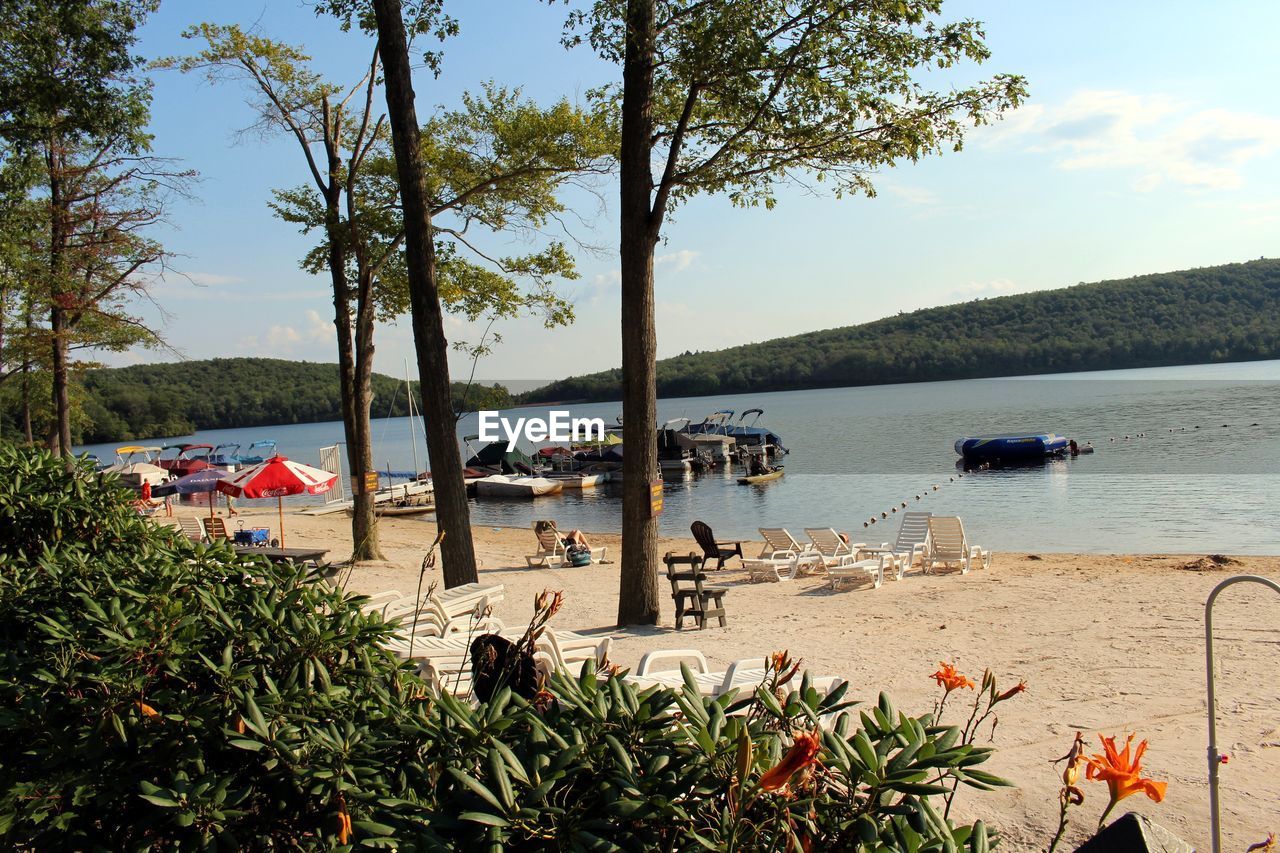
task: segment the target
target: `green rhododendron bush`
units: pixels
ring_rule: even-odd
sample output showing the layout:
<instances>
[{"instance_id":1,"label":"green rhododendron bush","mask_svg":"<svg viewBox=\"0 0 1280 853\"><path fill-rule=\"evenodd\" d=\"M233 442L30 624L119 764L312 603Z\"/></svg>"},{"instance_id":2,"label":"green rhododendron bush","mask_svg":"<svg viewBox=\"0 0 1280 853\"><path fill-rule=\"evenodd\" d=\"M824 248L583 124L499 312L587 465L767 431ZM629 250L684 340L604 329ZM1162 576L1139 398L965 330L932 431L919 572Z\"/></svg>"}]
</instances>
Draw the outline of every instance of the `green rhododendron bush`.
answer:
<instances>
[{"instance_id":1,"label":"green rhododendron bush","mask_svg":"<svg viewBox=\"0 0 1280 853\"><path fill-rule=\"evenodd\" d=\"M956 783L982 788L1005 783L977 769L991 751L968 743L960 730L896 712L886 697L861 710L839 690L823 697L805 681L798 691L780 689L794 669L782 654L760 688L710 701L693 690L637 689L615 674L557 674L529 701L504 688L479 705L438 693L378 644L395 628L360 610L360 601L300 569L237 556L226 546L198 546L138 515L116 480L41 452L0 445L0 845L16 849L303 848L370 846L434 849L696 850L985 849L992 840L983 825L957 826L943 817L943 800Z\"/></svg>"}]
</instances>

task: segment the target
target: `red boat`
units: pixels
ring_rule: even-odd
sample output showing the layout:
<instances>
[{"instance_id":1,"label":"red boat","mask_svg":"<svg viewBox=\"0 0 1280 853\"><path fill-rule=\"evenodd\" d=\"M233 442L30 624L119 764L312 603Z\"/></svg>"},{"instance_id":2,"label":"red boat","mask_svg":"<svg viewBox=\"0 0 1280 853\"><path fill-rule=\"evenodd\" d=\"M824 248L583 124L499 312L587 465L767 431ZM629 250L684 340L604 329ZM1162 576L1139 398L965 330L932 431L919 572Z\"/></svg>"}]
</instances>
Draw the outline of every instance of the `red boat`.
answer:
<instances>
[{"instance_id":1,"label":"red boat","mask_svg":"<svg viewBox=\"0 0 1280 853\"><path fill-rule=\"evenodd\" d=\"M155 464L166 470L174 477L181 477L212 466L209 459L214 447L208 444L188 444L169 445L162 452ZM174 455L167 455L172 451L176 451Z\"/></svg>"}]
</instances>

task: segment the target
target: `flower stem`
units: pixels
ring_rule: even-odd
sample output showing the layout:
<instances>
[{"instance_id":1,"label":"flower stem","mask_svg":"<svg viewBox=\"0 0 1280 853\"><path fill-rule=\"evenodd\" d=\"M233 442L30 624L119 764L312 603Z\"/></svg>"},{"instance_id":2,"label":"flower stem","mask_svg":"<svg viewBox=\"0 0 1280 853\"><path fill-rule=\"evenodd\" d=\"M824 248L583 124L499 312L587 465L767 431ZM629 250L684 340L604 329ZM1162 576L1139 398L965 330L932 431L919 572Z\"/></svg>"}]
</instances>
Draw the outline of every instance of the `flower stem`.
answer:
<instances>
[{"instance_id":1,"label":"flower stem","mask_svg":"<svg viewBox=\"0 0 1280 853\"><path fill-rule=\"evenodd\" d=\"M1060 797L1060 810L1059 823L1056 831L1047 849L1047 853L1053 853L1061 840L1064 834L1068 824L1068 812L1070 801L1067 795L1065 788Z\"/></svg>"},{"instance_id":2,"label":"flower stem","mask_svg":"<svg viewBox=\"0 0 1280 853\"><path fill-rule=\"evenodd\" d=\"M1117 799L1112 799L1108 804L1107 808L1104 811L1099 819L1098 826L1098 831L1101 831L1104 827L1106 819L1114 808L1117 802Z\"/></svg>"}]
</instances>

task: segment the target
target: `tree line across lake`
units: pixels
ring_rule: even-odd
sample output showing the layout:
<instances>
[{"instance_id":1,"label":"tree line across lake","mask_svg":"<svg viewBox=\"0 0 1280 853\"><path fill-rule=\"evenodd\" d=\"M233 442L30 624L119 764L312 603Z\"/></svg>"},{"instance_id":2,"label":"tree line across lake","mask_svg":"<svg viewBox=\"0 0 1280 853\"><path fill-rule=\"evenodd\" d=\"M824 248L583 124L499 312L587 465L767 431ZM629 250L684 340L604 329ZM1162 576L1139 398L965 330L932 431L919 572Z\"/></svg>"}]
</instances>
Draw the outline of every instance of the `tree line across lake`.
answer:
<instances>
[{"instance_id":1,"label":"tree line across lake","mask_svg":"<svg viewBox=\"0 0 1280 853\"><path fill-rule=\"evenodd\" d=\"M1280 358L1280 260L1262 259L1250 262L1136 277L919 310L856 326L825 330L715 351L688 353L657 362L658 395L676 397L1081 371ZM561 380L524 394L524 402L618 400L621 393L621 371L611 370Z\"/></svg>"},{"instance_id":2,"label":"tree line across lake","mask_svg":"<svg viewBox=\"0 0 1280 853\"><path fill-rule=\"evenodd\" d=\"M682 355L659 362L658 385L661 396L670 397L1044 373L1280 358L1280 259L1259 261L1110 281L916 311L857 326L826 330L718 351ZM341 418L337 365L261 358L234 358L89 370L78 376L76 438L86 443L189 434L197 430L333 421ZM455 412L506 408L523 402L619 400L619 370L562 380L516 397L503 386L452 384ZM376 417L408 415L405 381L375 373L373 412ZM12 410L0 414L4 435L16 432Z\"/></svg>"},{"instance_id":3,"label":"tree line across lake","mask_svg":"<svg viewBox=\"0 0 1280 853\"><path fill-rule=\"evenodd\" d=\"M82 416L78 440L84 443L135 440L188 434L201 430L334 421L341 419L337 365L262 358L230 358L88 370L79 377ZM513 400L505 387L452 383L455 412L509 407ZM372 375L374 417L401 417L409 414L405 381L380 374ZM416 406L421 404L417 381L411 387Z\"/></svg>"}]
</instances>

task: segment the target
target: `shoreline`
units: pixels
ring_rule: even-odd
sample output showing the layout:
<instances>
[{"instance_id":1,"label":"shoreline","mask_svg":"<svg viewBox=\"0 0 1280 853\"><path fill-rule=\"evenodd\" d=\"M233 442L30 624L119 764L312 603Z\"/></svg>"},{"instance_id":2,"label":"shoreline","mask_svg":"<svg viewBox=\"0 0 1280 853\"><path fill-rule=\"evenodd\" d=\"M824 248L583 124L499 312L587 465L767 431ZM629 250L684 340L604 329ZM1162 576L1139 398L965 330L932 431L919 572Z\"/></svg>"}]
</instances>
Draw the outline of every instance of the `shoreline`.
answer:
<instances>
[{"instance_id":1,"label":"shoreline","mask_svg":"<svg viewBox=\"0 0 1280 853\"><path fill-rule=\"evenodd\" d=\"M953 662L976 682L989 666L1002 689L1025 678L1028 692L1002 705L990 769L1019 786L994 792L966 792L955 803L958 817L982 819L1003 832L1005 849L1044 849L1057 821L1061 767L1049 763L1067 751L1075 730L1084 731L1091 752L1098 751L1096 733L1149 739L1143 774L1170 784L1166 801L1158 805L1138 795L1124 801L1115 812L1140 811L1200 848L1207 846L1208 814L1203 606L1211 587L1232 574L1257 573L1280 579L1280 556L1242 556L1222 570L1190 571L1183 567L1205 554L996 553L992 567L962 576L909 574L901 581L831 592L822 578L804 577L785 583L747 583L737 561L711 579L726 589L727 626L674 631L669 587L659 568L660 625L617 630L619 534L586 531L590 543L608 547L607 563L586 568L528 568L523 557L535 550L529 528L473 528L480 582L504 584L506 593L493 612L511 628L529 620L534 596L545 588L564 590L566 602L555 626L614 636L610 659L629 669L650 649L696 648L718 669L735 660L788 649L816 675L839 675L850 680L850 697L872 704L882 689L910 714L928 713L940 692L930 677L940 661ZM1232 758L1222 769L1223 849L1242 849L1280 829L1280 725L1274 669L1280 641L1273 603L1247 587L1237 587L1214 607L1220 748ZM436 533L434 523L383 518L380 527L385 562L359 565L341 573L347 589L362 593L416 589L420 563ZM335 562L350 554L348 515L304 516L286 513L288 544L328 547ZM1086 803L1073 809L1073 828L1064 841L1079 843L1106 803L1106 786L1082 781ZM659 552L701 552L690 537L659 537ZM239 518L276 527L275 511L243 509ZM174 515L207 515L207 508L179 506ZM952 697L957 717L969 698ZM424 580L442 580L437 567Z\"/></svg>"}]
</instances>

